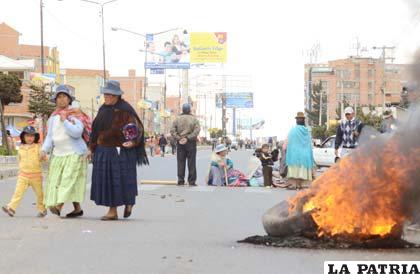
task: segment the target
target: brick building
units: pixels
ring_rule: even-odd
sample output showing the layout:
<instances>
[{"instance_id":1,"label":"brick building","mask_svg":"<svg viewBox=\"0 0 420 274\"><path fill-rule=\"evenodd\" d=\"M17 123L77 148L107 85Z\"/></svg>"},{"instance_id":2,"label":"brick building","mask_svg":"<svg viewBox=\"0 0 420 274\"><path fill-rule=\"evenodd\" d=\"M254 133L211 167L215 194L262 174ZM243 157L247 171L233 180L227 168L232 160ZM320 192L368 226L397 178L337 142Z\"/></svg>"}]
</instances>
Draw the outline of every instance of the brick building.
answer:
<instances>
[{"instance_id":1,"label":"brick building","mask_svg":"<svg viewBox=\"0 0 420 274\"><path fill-rule=\"evenodd\" d=\"M329 121L337 118L336 112L340 102L344 101L353 106L371 106L378 107L398 105L401 99L401 91L403 86L409 79L409 65L399 64L384 64L383 59L352 57L346 59L334 60L324 64L305 64L305 108L310 110L313 106L309 95L312 89L312 85L321 81L323 89L323 105L327 110L327 115Z\"/></svg>"},{"instance_id":2,"label":"brick building","mask_svg":"<svg viewBox=\"0 0 420 274\"><path fill-rule=\"evenodd\" d=\"M22 103L12 103L5 107L4 113L5 117L5 124L10 125L16 127L20 129L26 125L28 120L33 117L33 114L29 113L28 108L30 89L29 75L34 69L34 60L17 60L9 58L5 56L0 55L0 74L13 74L17 76L22 82L21 92L23 96L23 100Z\"/></svg>"},{"instance_id":3,"label":"brick building","mask_svg":"<svg viewBox=\"0 0 420 274\"><path fill-rule=\"evenodd\" d=\"M19 41L20 33L5 23L0 23L0 54L8 57L12 59L20 60L25 59L31 59L35 60L35 65L34 72L41 72L41 46L37 45L32 45L20 44ZM60 69L59 52L56 47L50 48L44 45L44 73L56 74L56 80L58 83L60 79L59 77Z\"/></svg>"}]
</instances>

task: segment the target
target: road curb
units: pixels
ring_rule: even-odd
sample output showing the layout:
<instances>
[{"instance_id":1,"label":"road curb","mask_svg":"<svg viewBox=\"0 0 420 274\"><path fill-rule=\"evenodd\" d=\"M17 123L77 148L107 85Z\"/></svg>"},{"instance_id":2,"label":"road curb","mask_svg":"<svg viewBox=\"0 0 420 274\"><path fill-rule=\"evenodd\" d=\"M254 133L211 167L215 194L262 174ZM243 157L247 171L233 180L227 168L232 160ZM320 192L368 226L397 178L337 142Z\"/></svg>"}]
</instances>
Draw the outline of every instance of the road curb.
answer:
<instances>
[{"instance_id":1,"label":"road curb","mask_svg":"<svg viewBox=\"0 0 420 274\"><path fill-rule=\"evenodd\" d=\"M0 180L8 179L9 178L18 176L19 170L18 168L7 168L9 169L0 170Z\"/></svg>"},{"instance_id":2,"label":"road curb","mask_svg":"<svg viewBox=\"0 0 420 274\"><path fill-rule=\"evenodd\" d=\"M138 184L143 185L177 185L177 181L158 180L140 180L138 183Z\"/></svg>"}]
</instances>

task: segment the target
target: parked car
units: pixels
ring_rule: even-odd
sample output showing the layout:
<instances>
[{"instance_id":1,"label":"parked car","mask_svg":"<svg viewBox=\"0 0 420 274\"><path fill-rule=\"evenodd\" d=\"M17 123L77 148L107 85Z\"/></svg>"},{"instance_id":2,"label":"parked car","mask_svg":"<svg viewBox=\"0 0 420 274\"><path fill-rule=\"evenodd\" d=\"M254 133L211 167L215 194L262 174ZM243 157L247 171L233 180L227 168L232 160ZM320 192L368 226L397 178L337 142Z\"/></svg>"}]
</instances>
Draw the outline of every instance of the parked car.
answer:
<instances>
[{"instance_id":1,"label":"parked car","mask_svg":"<svg viewBox=\"0 0 420 274\"><path fill-rule=\"evenodd\" d=\"M232 141L230 148L233 149L238 150L238 143L235 139L234 141Z\"/></svg>"},{"instance_id":2,"label":"parked car","mask_svg":"<svg viewBox=\"0 0 420 274\"><path fill-rule=\"evenodd\" d=\"M314 147L313 152L314 158L316 165L321 167L324 166L328 166L326 167L332 166L335 162L335 157L336 159L335 152L335 135L328 137L321 145L317 146ZM339 150L339 156L341 152L341 147Z\"/></svg>"}]
</instances>

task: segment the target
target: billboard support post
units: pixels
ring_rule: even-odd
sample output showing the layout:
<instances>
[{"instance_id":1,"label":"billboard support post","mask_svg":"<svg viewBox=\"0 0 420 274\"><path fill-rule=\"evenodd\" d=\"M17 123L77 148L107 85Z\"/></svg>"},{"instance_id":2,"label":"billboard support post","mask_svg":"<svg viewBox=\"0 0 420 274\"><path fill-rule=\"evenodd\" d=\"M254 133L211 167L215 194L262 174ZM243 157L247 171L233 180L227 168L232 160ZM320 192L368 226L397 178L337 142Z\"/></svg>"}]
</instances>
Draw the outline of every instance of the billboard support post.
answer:
<instances>
[{"instance_id":1,"label":"billboard support post","mask_svg":"<svg viewBox=\"0 0 420 274\"><path fill-rule=\"evenodd\" d=\"M233 126L232 130L233 134L232 132L233 136L237 137L236 136L236 109L235 107L233 108L232 121Z\"/></svg>"}]
</instances>

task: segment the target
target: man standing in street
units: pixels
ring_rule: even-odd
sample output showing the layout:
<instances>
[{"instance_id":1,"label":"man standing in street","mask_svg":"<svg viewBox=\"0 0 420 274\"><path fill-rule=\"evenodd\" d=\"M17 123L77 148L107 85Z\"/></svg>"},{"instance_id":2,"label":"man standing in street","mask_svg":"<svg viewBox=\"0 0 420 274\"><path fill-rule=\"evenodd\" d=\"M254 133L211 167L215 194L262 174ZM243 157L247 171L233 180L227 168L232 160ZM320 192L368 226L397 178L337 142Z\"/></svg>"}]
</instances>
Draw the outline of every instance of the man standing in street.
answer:
<instances>
[{"instance_id":1,"label":"man standing in street","mask_svg":"<svg viewBox=\"0 0 420 274\"><path fill-rule=\"evenodd\" d=\"M188 160L188 182L190 186L196 186L196 181L197 177L196 166L197 140L198 135L200 131L200 127L199 122L191 113L191 104L185 103L182 107L182 114L177 117L173 123L171 130L171 134L173 138L177 141L177 155L178 177L178 185L185 185L185 169L187 158Z\"/></svg>"},{"instance_id":2,"label":"man standing in street","mask_svg":"<svg viewBox=\"0 0 420 274\"><path fill-rule=\"evenodd\" d=\"M161 157L164 157L165 153L165 149L167 144L168 144L168 142L164 134L161 134L160 138L159 139L159 145L161 152Z\"/></svg>"},{"instance_id":3,"label":"man standing in street","mask_svg":"<svg viewBox=\"0 0 420 274\"><path fill-rule=\"evenodd\" d=\"M341 121L337 128L335 146L335 153L336 157L343 157L350 153L352 149L356 148L358 145L358 139L361 133L363 126L362 122L356 118L354 111L352 107L346 107L345 110L345 119ZM338 150L342 144L342 151L340 156Z\"/></svg>"}]
</instances>

